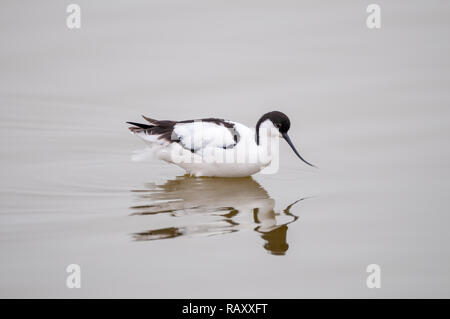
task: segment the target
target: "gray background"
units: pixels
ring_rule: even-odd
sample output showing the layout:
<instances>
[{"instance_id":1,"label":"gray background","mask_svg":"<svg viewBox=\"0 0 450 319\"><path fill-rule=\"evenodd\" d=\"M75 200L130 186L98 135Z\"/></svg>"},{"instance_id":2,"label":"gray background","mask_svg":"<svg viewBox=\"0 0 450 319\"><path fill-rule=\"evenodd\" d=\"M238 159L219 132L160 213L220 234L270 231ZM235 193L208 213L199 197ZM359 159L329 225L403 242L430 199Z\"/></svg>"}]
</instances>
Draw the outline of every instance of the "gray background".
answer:
<instances>
[{"instance_id":1,"label":"gray background","mask_svg":"<svg viewBox=\"0 0 450 319\"><path fill-rule=\"evenodd\" d=\"M76 1L82 8L82 29L70 30L65 26L67 1L1 1L0 9L0 297L183 297L262 297L285 298L312 297L450 297L449 202L450 3L446 1L377 1L382 10L382 29L372 31L365 26L367 1L95 1ZM184 173L180 169L157 161L135 163L130 160L132 152L144 145L128 133L125 121L138 121L140 113L159 119L184 119L217 116L253 126L263 113L277 108L292 119L291 137L304 157L321 168L315 171L299 161L285 144L281 145L280 171L274 175L258 175L254 178L275 202L277 213L300 197L313 196L291 208L300 219L288 225L287 238L290 247L284 256L274 256L262 247L264 242L255 230L250 214L243 210L239 215L243 230L214 236L208 229L201 234L165 240L135 241L132 234L146 230L188 225L199 228L217 221L217 216L199 208L193 214L132 216L133 206L152 203L152 198L142 198L134 190L152 192L152 183L162 184ZM66 265L73 263L82 265L82 289L66 289ZM382 289L369 289L365 286L367 264L378 263L382 270Z\"/></svg>"}]
</instances>

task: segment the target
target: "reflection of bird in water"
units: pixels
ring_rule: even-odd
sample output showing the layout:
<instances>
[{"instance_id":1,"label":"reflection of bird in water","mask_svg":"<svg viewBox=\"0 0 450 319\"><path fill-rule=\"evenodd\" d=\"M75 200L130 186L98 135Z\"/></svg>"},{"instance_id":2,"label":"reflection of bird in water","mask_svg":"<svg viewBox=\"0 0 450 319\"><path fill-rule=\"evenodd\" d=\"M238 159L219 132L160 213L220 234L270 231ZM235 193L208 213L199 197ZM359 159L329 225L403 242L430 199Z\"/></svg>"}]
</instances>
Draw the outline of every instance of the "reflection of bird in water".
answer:
<instances>
[{"instance_id":1,"label":"reflection of bird in water","mask_svg":"<svg viewBox=\"0 0 450 319\"><path fill-rule=\"evenodd\" d=\"M263 247L273 254L283 255L289 247L286 240L288 225L299 218L289 211L299 200L290 205L280 214L274 212L275 202L260 184L250 177L233 179L219 178L197 178L186 176L180 176L175 179L167 181L164 185L147 184L145 190L134 190L138 195L138 201L148 201L152 203L130 207L135 211L132 215L152 215L165 213L175 217L184 217L194 221L185 226L171 227L149 230L133 234L134 239L140 241L164 239L185 236L203 235L207 236L234 232L246 229L252 229L259 233L266 242Z\"/></svg>"},{"instance_id":2,"label":"reflection of bird in water","mask_svg":"<svg viewBox=\"0 0 450 319\"><path fill-rule=\"evenodd\" d=\"M129 128L131 132L146 142L154 155L160 159L183 168L187 173L195 176L240 177L250 176L269 166L274 158L277 158L276 144L281 137L288 143L298 158L307 164L313 166L301 157L288 135L291 123L289 119L283 112L274 111L265 114L258 120L255 130L237 122L214 118L178 121L164 120L162 121L144 117L147 123L126 122L134 126Z\"/></svg>"}]
</instances>

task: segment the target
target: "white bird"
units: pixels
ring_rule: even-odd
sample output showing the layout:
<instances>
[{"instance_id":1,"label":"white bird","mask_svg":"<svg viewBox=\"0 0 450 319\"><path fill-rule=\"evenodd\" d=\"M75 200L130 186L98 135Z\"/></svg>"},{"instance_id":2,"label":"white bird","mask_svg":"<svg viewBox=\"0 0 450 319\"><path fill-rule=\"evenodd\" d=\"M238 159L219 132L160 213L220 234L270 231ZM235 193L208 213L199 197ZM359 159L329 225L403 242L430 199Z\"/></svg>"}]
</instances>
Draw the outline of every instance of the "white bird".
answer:
<instances>
[{"instance_id":1,"label":"white bird","mask_svg":"<svg viewBox=\"0 0 450 319\"><path fill-rule=\"evenodd\" d=\"M313 166L301 157L295 148L287 133L290 127L290 120L284 113L276 111L264 114L258 121L254 130L242 124L232 121L214 118L208 118L196 120L173 121L167 120L156 120L142 116L149 124L144 124L132 122L126 122L134 126L129 128L131 132L144 140L157 158L176 165L182 168L189 174L193 176L238 177L250 176L269 166L277 155L279 137L284 138L298 157L308 165Z\"/></svg>"}]
</instances>

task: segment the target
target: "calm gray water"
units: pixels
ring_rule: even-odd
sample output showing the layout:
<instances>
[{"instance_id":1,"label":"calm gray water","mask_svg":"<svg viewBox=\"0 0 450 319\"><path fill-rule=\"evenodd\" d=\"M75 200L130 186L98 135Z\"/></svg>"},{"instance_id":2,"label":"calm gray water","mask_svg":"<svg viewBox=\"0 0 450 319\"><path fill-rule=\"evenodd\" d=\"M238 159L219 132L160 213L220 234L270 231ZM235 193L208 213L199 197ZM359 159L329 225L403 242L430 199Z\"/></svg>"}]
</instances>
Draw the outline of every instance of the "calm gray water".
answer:
<instances>
[{"instance_id":1,"label":"calm gray water","mask_svg":"<svg viewBox=\"0 0 450 319\"><path fill-rule=\"evenodd\" d=\"M0 5L0 226L0 297L178 297L182 298L215 297L295 298L306 297L450 297L450 198L450 5L449 1L381 1L382 29L368 29L365 24L367 2L355 1L228 1L76 1L82 8L82 28L70 31L65 25L67 1L3 1ZM253 126L263 113L276 109L287 113L292 121L290 135L300 152L320 169L311 169L296 158L286 143L282 143L279 173L235 180L186 178L182 169L154 160L131 162L132 152L143 148L143 143L129 134L125 121L138 121L141 113L159 119L185 119L217 116ZM80 290L66 288L66 266L79 263L82 270ZM381 266L381 289L368 289L366 266L375 263Z\"/></svg>"}]
</instances>

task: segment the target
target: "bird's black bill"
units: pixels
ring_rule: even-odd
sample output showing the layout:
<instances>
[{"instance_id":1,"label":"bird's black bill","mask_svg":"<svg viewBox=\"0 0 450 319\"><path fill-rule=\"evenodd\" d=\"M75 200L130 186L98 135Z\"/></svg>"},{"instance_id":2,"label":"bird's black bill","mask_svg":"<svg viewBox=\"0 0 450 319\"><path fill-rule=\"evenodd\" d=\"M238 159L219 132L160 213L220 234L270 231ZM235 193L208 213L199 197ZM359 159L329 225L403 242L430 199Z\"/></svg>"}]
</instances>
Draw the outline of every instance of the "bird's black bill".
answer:
<instances>
[{"instance_id":1,"label":"bird's black bill","mask_svg":"<svg viewBox=\"0 0 450 319\"><path fill-rule=\"evenodd\" d=\"M291 147L297 156L304 162L309 165L313 167L315 167L315 166L311 164L304 159L303 159L294 146L290 138L287 134L288 133L283 133L282 135L283 137L286 141Z\"/></svg>"}]
</instances>

